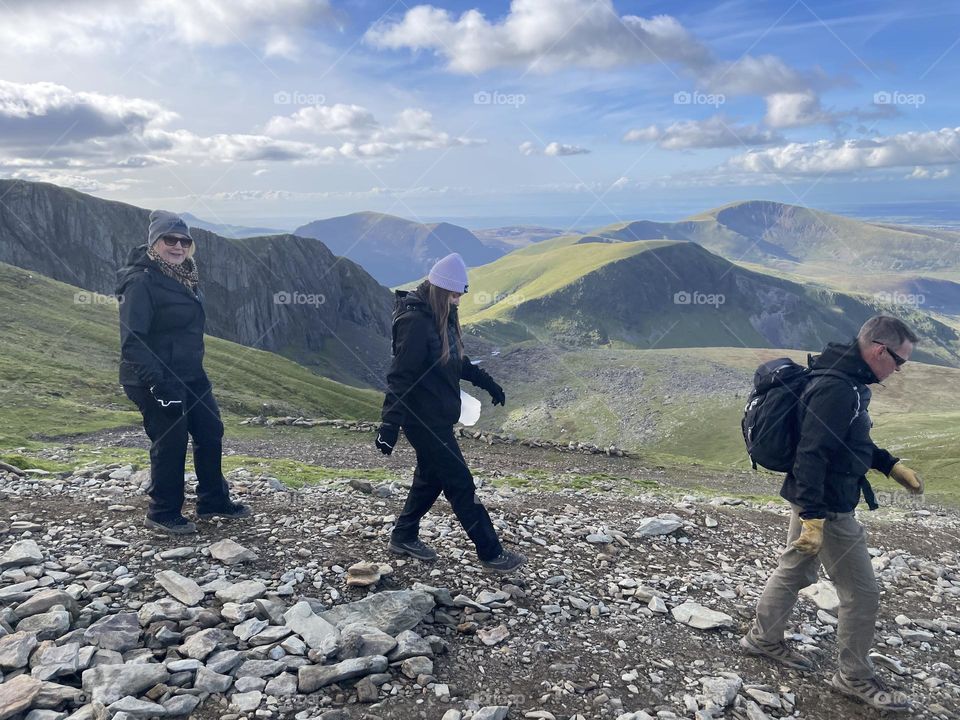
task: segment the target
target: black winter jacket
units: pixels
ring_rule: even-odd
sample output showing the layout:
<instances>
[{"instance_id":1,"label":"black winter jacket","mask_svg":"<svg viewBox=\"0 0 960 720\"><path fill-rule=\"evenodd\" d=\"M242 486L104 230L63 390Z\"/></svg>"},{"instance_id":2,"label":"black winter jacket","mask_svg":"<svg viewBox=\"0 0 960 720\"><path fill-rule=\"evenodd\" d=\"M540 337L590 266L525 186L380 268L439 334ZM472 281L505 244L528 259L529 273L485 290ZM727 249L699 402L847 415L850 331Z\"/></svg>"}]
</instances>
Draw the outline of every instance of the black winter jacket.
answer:
<instances>
[{"instance_id":1,"label":"black winter jacket","mask_svg":"<svg viewBox=\"0 0 960 720\"><path fill-rule=\"evenodd\" d=\"M455 342L456 308L452 306L448 326L450 353L449 361L445 364L440 361L442 345L433 314L428 303L415 291L397 291L397 305L392 326L393 348L393 360L387 376L387 390L382 410L382 422L398 425L417 425L431 427L449 427L457 422L461 413L460 380L464 379L483 389L489 389L493 381L488 373L471 363L469 357L459 355Z\"/></svg>"},{"instance_id":2,"label":"black winter jacket","mask_svg":"<svg viewBox=\"0 0 960 720\"><path fill-rule=\"evenodd\" d=\"M171 381L192 382L206 378L203 367L205 314L202 293L195 294L181 283L163 274L155 262L148 257L146 244L130 251L126 265L118 271L117 294L120 300L120 325L121 347L120 382L125 385L148 386Z\"/></svg>"},{"instance_id":3,"label":"black winter jacket","mask_svg":"<svg viewBox=\"0 0 960 720\"><path fill-rule=\"evenodd\" d=\"M898 459L874 444L870 437L872 423L868 411L871 395L868 385L879 381L862 357L856 339L850 344L831 343L819 356L809 361L811 369L839 371L843 375L819 375L810 380L801 397L800 437L793 469L785 476L780 495L801 508L800 516L805 519L824 518L828 512L850 512L860 503L861 492L872 510L877 507L872 489L864 476L871 468L888 475Z\"/></svg>"}]
</instances>

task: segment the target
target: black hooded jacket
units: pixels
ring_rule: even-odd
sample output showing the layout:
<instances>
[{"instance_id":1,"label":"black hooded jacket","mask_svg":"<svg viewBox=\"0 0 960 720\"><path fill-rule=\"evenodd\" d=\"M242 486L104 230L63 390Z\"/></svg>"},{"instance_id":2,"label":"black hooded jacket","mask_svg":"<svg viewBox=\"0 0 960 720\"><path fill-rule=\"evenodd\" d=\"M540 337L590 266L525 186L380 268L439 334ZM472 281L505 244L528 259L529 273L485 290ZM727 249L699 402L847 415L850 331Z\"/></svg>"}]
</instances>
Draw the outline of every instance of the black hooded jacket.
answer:
<instances>
[{"instance_id":1,"label":"black hooded jacket","mask_svg":"<svg viewBox=\"0 0 960 720\"><path fill-rule=\"evenodd\" d=\"M203 367L205 315L201 291L194 293L180 282L163 274L155 262L147 256L147 245L132 248L126 264L118 272L117 294L120 301L120 325L121 347L120 382L125 385L148 386L171 381L193 382L206 378Z\"/></svg>"},{"instance_id":2,"label":"black hooded jacket","mask_svg":"<svg viewBox=\"0 0 960 720\"><path fill-rule=\"evenodd\" d=\"M860 354L858 343L855 339L851 344L830 343L819 356L809 361L811 369L839 371L842 375L819 375L810 380L801 398L801 430L794 467L786 476L780 492L781 496L801 508L800 516L805 519L824 518L828 512L850 512L860 503L861 492L872 510L877 507L872 489L864 476L871 468L888 475L898 459L874 444L870 437L872 422L868 413L871 391L866 385L880 382Z\"/></svg>"},{"instance_id":3,"label":"black hooded jacket","mask_svg":"<svg viewBox=\"0 0 960 720\"><path fill-rule=\"evenodd\" d=\"M493 382L488 373L473 364L467 356L459 356L455 340L457 307L452 307L448 324L450 358L446 364L441 362L442 343L429 303L415 291L396 291L397 305L392 326L393 348L393 360L387 376L387 390L382 410L382 422L397 425L417 425L429 427L447 427L457 423L461 413L460 380L464 379L483 389L488 389Z\"/></svg>"}]
</instances>

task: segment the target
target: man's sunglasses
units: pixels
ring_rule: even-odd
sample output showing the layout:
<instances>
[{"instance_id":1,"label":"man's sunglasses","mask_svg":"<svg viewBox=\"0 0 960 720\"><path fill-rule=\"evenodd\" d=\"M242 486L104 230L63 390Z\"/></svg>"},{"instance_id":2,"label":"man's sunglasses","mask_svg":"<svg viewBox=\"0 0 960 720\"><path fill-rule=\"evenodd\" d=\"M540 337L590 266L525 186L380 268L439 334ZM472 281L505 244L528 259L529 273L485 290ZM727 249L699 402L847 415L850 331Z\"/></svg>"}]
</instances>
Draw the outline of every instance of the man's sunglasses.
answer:
<instances>
[{"instance_id":1,"label":"man's sunglasses","mask_svg":"<svg viewBox=\"0 0 960 720\"><path fill-rule=\"evenodd\" d=\"M907 360L897 354L888 347L883 342L874 340L873 342L877 344L882 345L887 352L893 359L897 367L903 366L907 361Z\"/></svg>"},{"instance_id":2,"label":"man's sunglasses","mask_svg":"<svg viewBox=\"0 0 960 720\"><path fill-rule=\"evenodd\" d=\"M167 247L172 248L179 243L183 248L187 249L192 246L193 242L191 238L180 236L170 236L168 235L161 238L164 243Z\"/></svg>"}]
</instances>

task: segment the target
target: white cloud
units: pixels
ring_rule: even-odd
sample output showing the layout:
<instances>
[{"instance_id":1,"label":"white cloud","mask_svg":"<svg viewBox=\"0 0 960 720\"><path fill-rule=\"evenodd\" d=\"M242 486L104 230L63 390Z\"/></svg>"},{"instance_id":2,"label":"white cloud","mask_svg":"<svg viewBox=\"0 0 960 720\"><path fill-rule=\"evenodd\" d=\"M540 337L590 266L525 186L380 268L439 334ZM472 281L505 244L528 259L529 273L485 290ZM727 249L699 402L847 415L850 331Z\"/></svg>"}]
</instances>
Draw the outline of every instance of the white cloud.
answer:
<instances>
[{"instance_id":1,"label":"white cloud","mask_svg":"<svg viewBox=\"0 0 960 720\"><path fill-rule=\"evenodd\" d=\"M778 147L751 151L731 158L727 163L727 168L751 173L808 174L848 173L866 169L954 164L960 163L960 127L923 132L909 132L867 139L833 141L823 140L807 143L791 143Z\"/></svg>"},{"instance_id":2,"label":"white cloud","mask_svg":"<svg viewBox=\"0 0 960 720\"><path fill-rule=\"evenodd\" d=\"M937 170L916 166L910 174L904 176L905 179L912 180L921 180L930 179L934 180L945 179L951 176L951 171L948 167Z\"/></svg>"},{"instance_id":3,"label":"white cloud","mask_svg":"<svg viewBox=\"0 0 960 720\"><path fill-rule=\"evenodd\" d=\"M61 148L67 148L93 139L110 138L140 132L149 124L167 122L177 117L157 104L146 100L86 92L76 92L64 86L46 82L23 84L0 80L0 147L26 148L48 148L55 145Z\"/></svg>"},{"instance_id":4,"label":"white cloud","mask_svg":"<svg viewBox=\"0 0 960 720\"><path fill-rule=\"evenodd\" d=\"M649 18L618 14L611 0L513 0L508 15L501 21L491 22L478 10L469 10L456 19L448 10L422 4L408 10L400 20L382 20L367 31L365 40L373 46L386 49L430 50L445 58L451 71L462 73L478 73L497 67L525 67L537 72L549 72L568 66L603 68L635 63L678 62L688 66L699 66L707 61L708 51L674 18L662 15Z\"/></svg>"},{"instance_id":5,"label":"white cloud","mask_svg":"<svg viewBox=\"0 0 960 720\"><path fill-rule=\"evenodd\" d=\"M764 121L769 127L778 128L790 128L822 123L832 121L832 117L821 109L820 101L816 94L810 90L799 92L786 92L772 93L765 98L767 109Z\"/></svg>"},{"instance_id":6,"label":"white cloud","mask_svg":"<svg viewBox=\"0 0 960 720\"><path fill-rule=\"evenodd\" d=\"M482 140L452 136L433 127L432 115L424 109L406 109L398 114L393 124L384 128L367 109L353 105L307 108L289 117L274 117L266 126L277 135L298 134L305 137L276 137L270 134L224 133L202 136L183 128L168 127L178 117L152 101L76 91L50 83L22 84L0 81L0 163L9 168L15 159L19 167L71 167L75 169L105 167L132 169L172 163L187 158L207 162L280 162L313 163L343 159L386 158L409 151L435 149L481 144ZM317 135L328 135L326 141L317 142Z\"/></svg>"},{"instance_id":7,"label":"white cloud","mask_svg":"<svg viewBox=\"0 0 960 720\"><path fill-rule=\"evenodd\" d=\"M704 120L689 120L679 121L665 127L653 125L643 128L629 130L622 139L626 142L656 142L661 148L671 150L683 150L697 148L715 148L763 145L781 142L782 138L772 131L753 125L740 125L720 114Z\"/></svg>"},{"instance_id":8,"label":"white cloud","mask_svg":"<svg viewBox=\"0 0 960 720\"><path fill-rule=\"evenodd\" d=\"M544 154L551 157L564 156L568 156L584 154L591 152L587 149L576 145L572 145L555 142L551 142L544 148Z\"/></svg>"},{"instance_id":9,"label":"white cloud","mask_svg":"<svg viewBox=\"0 0 960 720\"><path fill-rule=\"evenodd\" d=\"M340 151L344 156L354 158L385 157L411 150L443 149L451 147L483 144L483 140L464 137L456 137L434 128L432 113L420 108L408 108L398 113L391 125L383 126L368 109L355 105L338 104L333 106L313 106L299 110L291 116L276 116L267 123L265 131L266 135L278 135L321 136L340 144Z\"/></svg>"},{"instance_id":10,"label":"white cloud","mask_svg":"<svg viewBox=\"0 0 960 720\"><path fill-rule=\"evenodd\" d=\"M619 178L610 185L610 190L618 191L623 189L630 185L630 179L624 176L622 176Z\"/></svg>"},{"instance_id":11,"label":"white cloud","mask_svg":"<svg viewBox=\"0 0 960 720\"><path fill-rule=\"evenodd\" d=\"M296 39L304 28L330 17L333 12L327 0L146 0L34 0L28 3L0 3L0 49L14 52L35 51L74 54L93 54L107 50L117 50L127 46L136 47L146 39L176 44L221 46L252 43L268 55L292 56L296 54Z\"/></svg>"},{"instance_id":12,"label":"white cloud","mask_svg":"<svg viewBox=\"0 0 960 720\"><path fill-rule=\"evenodd\" d=\"M816 80L790 67L781 59L773 55L755 56L745 55L734 62L718 62L704 69L700 75L701 83L713 92L729 95L767 95L780 92L805 92Z\"/></svg>"},{"instance_id":13,"label":"white cloud","mask_svg":"<svg viewBox=\"0 0 960 720\"><path fill-rule=\"evenodd\" d=\"M530 141L525 141L518 148L521 154L526 156L543 155L550 157L559 157L589 154L590 150L577 145L566 144L554 141L547 144L542 150L534 143Z\"/></svg>"}]
</instances>

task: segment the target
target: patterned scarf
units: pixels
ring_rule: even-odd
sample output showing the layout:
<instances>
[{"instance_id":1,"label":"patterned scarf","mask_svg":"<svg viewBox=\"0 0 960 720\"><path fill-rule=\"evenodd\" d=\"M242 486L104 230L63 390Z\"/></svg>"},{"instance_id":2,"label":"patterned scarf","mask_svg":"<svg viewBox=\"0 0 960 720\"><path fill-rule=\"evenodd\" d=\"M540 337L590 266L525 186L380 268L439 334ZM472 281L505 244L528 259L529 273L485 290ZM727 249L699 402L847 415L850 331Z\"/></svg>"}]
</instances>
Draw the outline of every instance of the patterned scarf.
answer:
<instances>
[{"instance_id":1,"label":"patterned scarf","mask_svg":"<svg viewBox=\"0 0 960 720\"><path fill-rule=\"evenodd\" d=\"M148 257L156 263L163 274L181 283L192 292L196 293L199 283L199 274L195 261L191 258L186 258L180 265L175 265L165 262L153 246L151 246L147 252Z\"/></svg>"}]
</instances>

